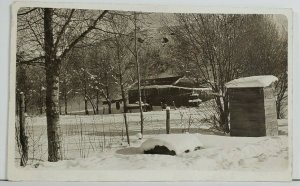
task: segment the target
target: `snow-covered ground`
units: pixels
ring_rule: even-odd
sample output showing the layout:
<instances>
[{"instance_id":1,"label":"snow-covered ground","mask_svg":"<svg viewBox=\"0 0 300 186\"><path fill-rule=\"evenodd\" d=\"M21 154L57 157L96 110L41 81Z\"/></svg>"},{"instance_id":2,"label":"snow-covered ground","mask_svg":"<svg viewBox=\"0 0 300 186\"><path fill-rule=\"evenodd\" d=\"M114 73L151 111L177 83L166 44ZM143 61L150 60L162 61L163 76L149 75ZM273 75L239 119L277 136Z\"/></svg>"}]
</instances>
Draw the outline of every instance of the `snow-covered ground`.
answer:
<instances>
[{"instance_id":1,"label":"snow-covered ground","mask_svg":"<svg viewBox=\"0 0 300 186\"><path fill-rule=\"evenodd\" d=\"M139 146L146 140L157 135L144 136L142 140L137 139L137 137L133 140L130 147L122 147L103 152L100 152L88 158L78 158L71 160L65 160L54 163L48 162L39 162L25 168L29 169L33 168L44 169L88 169L111 170L141 170L139 169L148 170L267 170L278 171L288 169L288 139L286 135L283 135L275 137L260 137L256 138L248 137L237 137L195 134L190 134L197 138L203 144L203 149L186 153L182 153L176 156L162 155L143 154L143 149Z\"/></svg>"},{"instance_id":2,"label":"snow-covered ground","mask_svg":"<svg viewBox=\"0 0 300 186\"><path fill-rule=\"evenodd\" d=\"M130 138L131 146L127 145L122 114L86 116L79 116L73 115L61 116L61 126L64 132L62 136L62 153L65 160L54 163L47 162L47 148L46 125L45 117L28 118L29 146L30 159L28 165L25 169L74 169L119 170L217 170L266 170L279 171L288 168L288 129L287 120L278 120L279 132L279 136L275 137L260 137L256 138L246 137L231 137L212 130L210 125L201 120L206 117L204 108L193 109L185 108L186 109L171 110L171 133L178 133L177 136L191 135L195 143L190 146L191 150L196 145L201 143L201 149L187 153L179 153L175 156L165 155L157 155L143 154L143 150L145 146L140 147L147 139L160 137L164 140L165 126L165 111L159 111L144 113L145 119L144 134L143 139L139 139L138 133L140 129L139 120L139 113L128 113L127 118L129 122ZM188 142L176 137L174 137L183 142L176 144L180 146L168 146L183 152L186 148L181 148L180 144L187 147ZM172 137L168 137L167 142L176 141ZM16 163L19 164L19 158L17 152ZM191 134L185 134L188 130Z\"/></svg>"},{"instance_id":3,"label":"snow-covered ground","mask_svg":"<svg viewBox=\"0 0 300 186\"><path fill-rule=\"evenodd\" d=\"M60 117L62 150L62 154L64 159L84 158L92 156L100 152L121 147L126 141L124 119L123 114L111 114L109 115L65 115ZM170 123L171 129L171 133L186 133L184 132L207 134L221 134L220 132L210 129L211 124L202 122L202 119L207 117L205 114L208 108L199 107L201 108L182 108L175 110L171 109L171 119ZM29 165L34 161L39 160L43 161L47 160L47 133L46 120L45 116L26 117L26 132L29 139ZM147 135L162 134L166 133L166 111L153 111L144 113L144 134ZM127 119L129 127L129 131L130 139L133 139L140 131L140 117L139 113L127 113ZM16 146L16 161L18 162L20 157L18 146Z\"/></svg>"}]
</instances>

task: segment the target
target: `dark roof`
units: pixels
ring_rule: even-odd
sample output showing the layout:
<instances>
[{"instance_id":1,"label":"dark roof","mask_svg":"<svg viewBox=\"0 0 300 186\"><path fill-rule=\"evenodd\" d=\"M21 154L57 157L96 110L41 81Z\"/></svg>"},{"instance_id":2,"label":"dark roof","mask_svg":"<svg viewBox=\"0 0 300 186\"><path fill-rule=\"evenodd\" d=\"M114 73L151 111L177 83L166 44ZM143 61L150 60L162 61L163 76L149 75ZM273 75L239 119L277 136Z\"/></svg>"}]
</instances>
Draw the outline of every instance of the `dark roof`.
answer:
<instances>
[{"instance_id":1,"label":"dark roof","mask_svg":"<svg viewBox=\"0 0 300 186\"><path fill-rule=\"evenodd\" d=\"M174 76L172 77L156 78L150 79L146 79L141 81L141 86L156 85L174 85L179 79L183 77L184 76Z\"/></svg>"},{"instance_id":2,"label":"dark roof","mask_svg":"<svg viewBox=\"0 0 300 186\"><path fill-rule=\"evenodd\" d=\"M160 87L160 88L173 86L178 87L195 88L199 88L199 86L197 86L196 82L191 79L187 78L184 76L171 76L169 77L157 78L153 78L149 79L141 80L141 88L150 88L154 86L156 87ZM137 89L137 83L133 84L130 89Z\"/></svg>"}]
</instances>

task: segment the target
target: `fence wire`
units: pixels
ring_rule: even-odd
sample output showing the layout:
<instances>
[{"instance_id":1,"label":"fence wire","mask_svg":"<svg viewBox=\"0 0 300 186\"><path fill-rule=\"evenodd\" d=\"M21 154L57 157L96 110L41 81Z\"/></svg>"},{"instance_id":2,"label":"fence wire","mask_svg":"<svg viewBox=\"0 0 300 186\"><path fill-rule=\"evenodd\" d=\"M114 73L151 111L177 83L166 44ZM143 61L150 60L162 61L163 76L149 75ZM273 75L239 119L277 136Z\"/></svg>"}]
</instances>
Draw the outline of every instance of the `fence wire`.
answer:
<instances>
[{"instance_id":1,"label":"fence wire","mask_svg":"<svg viewBox=\"0 0 300 186\"><path fill-rule=\"evenodd\" d=\"M108 151L115 148L120 148L127 145L126 134L123 114L111 114L109 115L62 115L60 118L60 131L59 129L62 150L61 152L64 159L85 158L94 155L99 152ZM171 133L197 133L214 134L219 131L214 131L214 124L211 119L215 115L214 102L212 101L208 101L201 104L200 107L182 108L172 109L170 112L170 121ZM42 116L28 117L27 115L26 120L26 135L28 136L29 150L29 162L43 161L47 161L48 151L46 117ZM144 135L166 134L166 111L153 111L144 113ZM127 119L129 127L129 134L131 139L133 138L137 139L136 135L140 132L140 117L139 113L127 113ZM16 116L16 159L20 158L19 148L20 148L18 136L19 134L18 116Z\"/></svg>"}]
</instances>

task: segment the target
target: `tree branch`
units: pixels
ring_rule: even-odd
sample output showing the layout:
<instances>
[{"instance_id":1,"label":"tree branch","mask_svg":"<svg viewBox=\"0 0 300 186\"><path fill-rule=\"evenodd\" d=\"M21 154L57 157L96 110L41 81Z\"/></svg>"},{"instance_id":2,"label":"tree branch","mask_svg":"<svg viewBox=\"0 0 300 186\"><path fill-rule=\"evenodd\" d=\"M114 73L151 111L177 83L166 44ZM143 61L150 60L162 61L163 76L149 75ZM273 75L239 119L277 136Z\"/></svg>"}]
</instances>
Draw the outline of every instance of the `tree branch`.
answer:
<instances>
[{"instance_id":1,"label":"tree branch","mask_svg":"<svg viewBox=\"0 0 300 186\"><path fill-rule=\"evenodd\" d=\"M104 30L100 28L94 28L96 29L106 33L117 35L128 36L130 36L128 34L118 33L120 32L115 32Z\"/></svg>"},{"instance_id":2,"label":"tree branch","mask_svg":"<svg viewBox=\"0 0 300 186\"><path fill-rule=\"evenodd\" d=\"M42 66L46 64L43 62L43 61L45 57L46 56L41 56L28 60L21 60L17 58L17 63L15 64L20 65L24 65L22 64L31 65L42 65Z\"/></svg>"},{"instance_id":3,"label":"tree branch","mask_svg":"<svg viewBox=\"0 0 300 186\"><path fill-rule=\"evenodd\" d=\"M75 10L76 9L72 9L70 15L68 17L67 21L66 21L58 35L54 45L54 49L56 50L59 42L61 38L67 27L67 26L70 22L72 17Z\"/></svg>"},{"instance_id":4,"label":"tree branch","mask_svg":"<svg viewBox=\"0 0 300 186\"><path fill-rule=\"evenodd\" d=\"M38 8L34 8L30 10L22 13L18 13L17 16L22 16L28 14L33 11L37 9Z\"/></svg>"},{"instance_id":5,"label":"tree branch","mask_svg":"<svg viewBox=\"0 0 300 186\"><path fill-rule=\"evenodd\" d=\"M107 12L108 14L108 10L104 10L97 18L98 19L94 20L93 24L90 26L75 39L63 52L60 57L61 59L65 57L70 50L81 40L89 33L94 29L95 29L97 22L102 19L105 15Z\"/></svg>"}]
</instances>

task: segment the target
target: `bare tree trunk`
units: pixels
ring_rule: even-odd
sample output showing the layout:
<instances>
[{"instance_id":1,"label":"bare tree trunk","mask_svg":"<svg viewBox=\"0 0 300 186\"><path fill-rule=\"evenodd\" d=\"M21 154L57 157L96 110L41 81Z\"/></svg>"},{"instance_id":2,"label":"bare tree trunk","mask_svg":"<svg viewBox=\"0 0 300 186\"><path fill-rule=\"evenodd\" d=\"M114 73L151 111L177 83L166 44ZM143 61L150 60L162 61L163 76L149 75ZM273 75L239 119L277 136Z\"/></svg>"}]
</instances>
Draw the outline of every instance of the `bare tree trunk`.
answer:
<instances>
[{"instance_id":1,"label":"bare tree trunk","mask_svg":"<svg viewBox=\"0 0 300 186\"><path fill-rule=\"evenodd\" d=\"M62 107L59 103L59 114L62 115Z\"/></svg>"},{"instance_id":2,"label":"bare tree trunk","mask_svg":"<svg viewBox=\"0 0 300 186\"><path fill-rule=\"evenodd\" d=\"M85 113L87 115L89 115L88 107L88 103L87 92L86 82L85 81L84 90L84 99Z\"/></svg>"},{"instance_id":3,"label":"bare tree trunk","mask_svg":"<svg viewBox=\"0 0 300 186\"><path fill-rule=\"evenodd\" d=\"M99 92L97 89L96 100L96 114L99 114Z\"/></svg>"},{"instance_id":4,"label":"bare tree trunk","mask_svg":"<svg viewBox=\"0 0 300 186\"><path fill-rule=\"evenodd\" d=\"M112 110L111 105L112 105L110 97L109 83L108 76L108 72L106 72L105 75L106 83L105 87L106 91L106 99L107 101L109 114L113 113L112 112Z\"/></svg>"},{"instance_id":5,"label":"bare tree trunk","mask_svg":"<svg viewBox=\"0 0 300 186\"><path fill-rule=\"evenodd\" d=\"M96 109L93 101L87 94L86 97L90 103L93 109L93 113L96 114Z\"/></svg>"},{"instance_id":6,"label":"bare tree trunk","mask_svg":"<svg viewBox=\"0 0 300 186\"><path fill-rule=\"evenodd\" d=\"M217 97L215 98L218 109L219 114L220 118L218 119L220 119L219 123L222 130L227 133L229 132L229 119L228 121L229 114L228 99L224 98L223 99L223 104L221 101L222 98L221 97Z\"/></svg>"},{"instance_id":7,"label":"bare tree trunk","mask_svg":"<svg viewBox=\"0 0 300 186\"><path fill-rule=\"evenodd\" d=\"M228 95L225 95L225 97L223 99L224 104L223 117L222 123L224 128L224 132L228 133L230 132L229 125L229 104Z\"/></svg>"},{"instance_id":8,"label":"bare tree trunk","mask_svg":"<svg viewBox=\"0 0 300 186\"><path fill-rule=\"evenodd\" d=\"M279 119L283 117L282 112L284 106L284 102L287 97L285 94L288 88L287 78L287 74L285 72L283 76L279 76L279 80L275 86L275 91L277 88L277 92L276 97L277 95L276 103L277 119Z\"/></svg>"},{"instance_id":9,"label":"bare tree trunk","mask_svg":"<svg viewBox=\"0 0 300 186\"><path fill-rule=\"evenodd\" d=\"M27 100L25 96L25 98L24 105L25 103L24 108L25 113L29 112L28 111L28 98Z\"/></svg>"},{"instance_id":10,"label":"bare tree trunk","mask_svg":"<svg viewBox=\"0 0 300 186\"><path fill-rule=\"evenodd\" d=\"M124 121L126 130L126 134L128 145L130 145L129 129L127 119L126 113L123 114L124 118Z\"/></svg>"},{"instance_id":11,"label":"bare tree trunk","mask_svg":"<svg viewBox=\"0 0 300 186\"><path fill-rule=\"evenodd\" d=\"M136 12L134 12L134 30L135 44L134 42L135 50L135 60L137 71L138 87L138 95L140 116L141 132L142 136L143 134L143 120L144 122L143 112L141 96L141 90L140 73L140 65L138 59L137 41L137 35L136 37L137 31L137 27L136 23L137 21Z\"/></svg>"},{"instance_id":12,"label":"bare tree trunk","mask_svg":"<svg viewBox=\"0 0 300 186\"><path fill-rule=\"evenodd\" d=\"M47 125L48 147L48 161L53 162L58 161L62 159L61 148L60 136L59 131L60 126L59 113L59 73L60 61L56 59L54 48L53 31L52 23L53 9L49 8L44 8L44 30L45 56L46 78L46 107Z\"/></svg>"},{"instance_id":13,"label":"bare tree trunk","mask_svg":"<svg viewBox=\"0 0 300 186\"><path fill-rule=\"evenodd\" d=\"M68 103L67 97L67 93L65 89L64 99L64 103L65 115L69 114L68 113L68 104L67 101Z\"/></svg>"},{"instance_id":14,"label":"bare tree trunk","mask_svg":"<svg viewBox=\"0 0 300 186\"><path fill-rule=\"evenodd\" d=\"M28 137L26 136L25 129L25 113L24 106L25 108L24 98L24 94L22 91L20 94L19 107L20 113L19 111L20 132L20 136L21 150L22 150L20 166L26 166L28 159Z\"/></svg>"},{"instance_id":15,"label":"bare tree trunk","mask_svg":"<svg viewBox=\"0 0 300 186\"><path fill-rule=\"evenodd\" d=\"M120 50L120 44L118 39L117 41L117 51L118 63L119 79L120 88L121 90L121 94L123 102L123 112L126 113L128 112L127 105L127 100L125 91L123 81L123 77L121 65Z\"/></svg>"},{"instance_id":16,"label":"bare tree trunk","mask_svg":"<svg viewBox=\"0 0 300 186\"><path fill-rule=\"evenodd\" d=\"M108 108L109 114L112 114L112 106L110 105L112 105L110 100L109 102L108 100Z\"/></svg>"},{"instance_id":17,"label":"bare tree trunk","mask_svg":"<svg viewBox=\"0 0 300 186\"><path fill-rule=\"evenodd\" d=\"M125 86L121 85L121 91L123 103L123 109L124 113L127 113L128 112L127 105L127 99L125 93L124 87Z\"/></svg>"},{"instance_id":18,"label":"bare tree trunk","mask_svg":"<svg viewBox=\"0 0 300 186\"><path fill-rule=\"evenodd\" d=\"M280 115L281 109L281 102L279 101L277 101L276 104L277 118L278 119L282 118L281 117Z\"/></svg>"},{"instance_id":19,"label":"bare tree trunk","mask_svg":"<svg viewBox=\"0 0 300 186\"><path fill-rule=\"evenodd\" d=\"M42 86L40 88L40 113L42 116L43 112L43 104L44 100L43 99Z\"/></svg>"},{"instance_id":20,"label":"bare tree trunk","mask_svg":"<svg viewBox=\"0 0 300 186\"><path fill-rule=\"evenodd\" d=\"M84 104L85 108L85 114L88 115L89 115L88 106L88 101L86 95L84 98L84 102L85 106Z\"/></svg>"},{"instance_id":21,"label":"bare tree trunk","mask_svg":"<svg viewBox=\"0 0 300 186\"><path fill-rule=\"evenodd\" d=\"M64 104L64 110L66 116L68 113L68 105L67 100L68 102L67 95L67 84L66 79L66 75L64 72L64 76L63 79L64 77L63 82L63 90Z\"/></svg>"}]
</instances>

